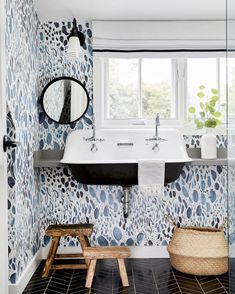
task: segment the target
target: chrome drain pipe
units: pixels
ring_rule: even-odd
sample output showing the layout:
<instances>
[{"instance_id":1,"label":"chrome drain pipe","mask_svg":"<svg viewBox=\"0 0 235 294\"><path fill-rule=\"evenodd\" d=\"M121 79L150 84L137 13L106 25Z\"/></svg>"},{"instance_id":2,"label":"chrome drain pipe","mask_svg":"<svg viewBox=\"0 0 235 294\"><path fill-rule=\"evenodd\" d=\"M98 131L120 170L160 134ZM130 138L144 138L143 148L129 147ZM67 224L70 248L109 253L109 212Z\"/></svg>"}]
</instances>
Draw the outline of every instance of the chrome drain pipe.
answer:
<instances>
[{"instance_id":1,"label":"chrome drain pipe","mask_svg":"<svg viewBox=\"0 0 235 294\"><path fill-rule=\"evenodd\" d=\"M123 198L122 196L123 210L124 218L127 218L129 215L129 211L130 195L131 187L129 186L124 186L123 189Z\"/></svg>"}]
</instances>

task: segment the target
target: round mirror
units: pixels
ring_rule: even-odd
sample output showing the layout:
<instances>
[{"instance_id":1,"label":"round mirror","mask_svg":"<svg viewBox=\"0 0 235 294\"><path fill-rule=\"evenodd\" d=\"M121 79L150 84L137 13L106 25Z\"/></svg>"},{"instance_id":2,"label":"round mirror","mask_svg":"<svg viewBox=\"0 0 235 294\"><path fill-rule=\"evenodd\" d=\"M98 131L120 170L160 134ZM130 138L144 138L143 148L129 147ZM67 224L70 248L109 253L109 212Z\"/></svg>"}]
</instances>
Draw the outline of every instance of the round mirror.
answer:
<instances>
[{"instance_id":1,"label":"round mirror","mask_svg":"<svg viewBox=\"0 0 235 294\"><path fill-rule=\"evenodd\" d=\"M74 122L78 120L86 113L88 106L89 102L89 98L88 93L86 89L81 82L73 78L69 77L61 77L52 80L51 82L47 84L42 93L41 97L41 101L42 107L47 116L52 120L57 123L64 124L69 124Z\"/></svg>"}]
</instances>

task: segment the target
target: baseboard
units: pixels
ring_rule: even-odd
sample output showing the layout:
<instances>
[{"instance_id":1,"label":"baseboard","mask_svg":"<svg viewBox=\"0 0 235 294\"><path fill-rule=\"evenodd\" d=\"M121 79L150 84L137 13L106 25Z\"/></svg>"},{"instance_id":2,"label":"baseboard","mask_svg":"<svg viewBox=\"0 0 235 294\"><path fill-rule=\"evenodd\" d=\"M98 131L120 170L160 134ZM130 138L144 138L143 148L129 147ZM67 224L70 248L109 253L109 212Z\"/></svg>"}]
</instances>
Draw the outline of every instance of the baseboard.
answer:
<instances>
[{"instance_id":1,"label":"baseboard","mask_svg":"<svg viewBox=\"0 0 235 294\"><path fill-rule=\"evenodd\" d=\"M18 280L16 284L9 284L8 288L9 292L9 294L22 294L23 291L27 285L30 280L32 276L36 270L42 259L42 254L41 256L42 251L40 248L39 251L35 254L33 258L27 266L25 270L23 272L21 276Z\"/></svg>"},{"instance_id":2,"label":"baseboard","mask_svg":"<svg viewBox=\"0 0 235 294\"><path fill-rule=\"evenodd\" d=\"M166 246L129 246L130 249L132 253L131 258L169 258L169 255ZM60 247L59 246L58 253L63 254L71 254L78 253L82 252L80 247ZM46 259L48 254L49 248L49 246L41 248L43 249L41 253L42 259Z\"/></svg>"},{"instance_id":3,"label":"baseboard","mask_svg":"<svg viewBox=\"0 0 235 294\"><path fill-rule=\"evenodd\" d=\"M132 246L128 248L130 248L131 252L132 253L131 258L169 258L169 254L166 246Z\"/></svg>"}]
</instances>

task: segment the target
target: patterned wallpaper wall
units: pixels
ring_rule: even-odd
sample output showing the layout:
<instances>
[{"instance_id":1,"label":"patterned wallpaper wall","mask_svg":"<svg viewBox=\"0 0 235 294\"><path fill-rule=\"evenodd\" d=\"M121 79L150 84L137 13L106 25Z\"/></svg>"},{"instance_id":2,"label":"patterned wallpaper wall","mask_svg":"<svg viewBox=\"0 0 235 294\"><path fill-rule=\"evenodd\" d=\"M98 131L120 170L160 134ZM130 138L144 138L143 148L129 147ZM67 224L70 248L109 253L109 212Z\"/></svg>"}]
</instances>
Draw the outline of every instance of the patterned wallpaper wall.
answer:
<instances>
[{"instance_id":1,"label":"patterned wallpaper wall","mask_svg":"<svg viewBox=\"0 0 235 294\"><path fill-rule=\"evenodd\" d=\"M42 233L44 227L51 223L63 223L84 222L88 221L95 224L95 231L92 237L92 243L102 245L166 245L169 241L172 234L173 226L166 220L164 216L170 213L179 225L197 225L218 227L222 225L226 212L226 167L218 166L195 166L193 167L185 166L181 176L177 181L168 185L165 190L163 199L155 198L139 199L136 187L132 190L130 215L126 221L123 217L121 198L122 196L122 191L121 187L89 186L80 184L73 180L69 170L61 168L52 169L48 168L42 169L40 173L41 181L41 195L44 209L42 215ZM71 246L77 245L76 240L68 238L62 242L64 246L70 245ZM48 238L44 238L43 246L48 243Z\"/></svg>"},{"instance_id":2,"label":"patterned wallpaper wall","mask_svg":"<svg viewBox=\"0 0 235 294\"><path fill-rule=\"evenodd\" d=\"M91 126L93 90L93 79L92 70L93 66L92 55L92 40L91 23L83 23L79 24L79 30L83 32L86 36L84 46L83 44L84 56L83 60L72 61L66 58L65 50L67 43L67 38L71 30L72 22L55 22L49 22L40 25L40 40L39 49L40 69L39 67L40 75L40 89L41 91L48 82L54 78L62 76L68 76L76 78L81 81L88 91L90 99L90 104L86 115L78 122L68 126L60 125L49 120L41 110L39 110L40 135L40 149L58 149L63 148L68 132L74 129L88 128Z\"/></svg>"},{"instance_id":3,"label":"patterned wallpaper wall","mask_svg":"<svg viewBox=\"0 0 235 294\"><path fill-rule=\"evenodd\" d=\"M39 22L31 0L6 0L6 71L7 69L6 89L8 109L7 122L7 132L10 137L20 142L20 145L15 149L8 151L8 181L9 195L8 200L9 222L9 279L11 283L15 283L18 279L25 268L40 247L40 228L39 224L40 216L40 212L38 208L40 206L38 178L39 178L38 171L34 170L33 165L33 151L39 149L38 128L38 115L37 110L38 88L38 26Z\"/></svg>"},{"instance_id":4,"label":"patterned wallpaper wall","mask_svg":"<svg viewBox=\"0 0 235 294\"><path fill-rule=\"evenodd\" d=\"M121 204L122 187L104 186L89 186L78 183L74 180L67 168L46 168L40 169L40 183L42 207L42 237L45 229L50 223L63 223L90 222L95 224L95 231L92 237L92 243L102 245L164 245L168 243L172 234L173 226L165 219L165 215L171 214L179 225L189 224L218 227L222 224L226 215L226 167L220 166L185 166L181 176L176 182L167 185L163 199L153 198L139 199L136 187L132 188L130 217L126 220L123 218L122 203ZM92 98L92 44L91 39L92 35L89 23L81 23L78 28L86 34L85 57L81 62L69 63L64 52L70 23L50 23L41 24L40 35L40 83L42 87L53 77L67 73L86 81L86 86ZM49 149L63 148L68 133L75 128L86 128L90 126L91 122L92 107L90 106L88 114L85 119L72 126L60 126L50 122L40 111L40 148ZM184 138L188 147L198 147L200 140L199 136L189 136ZM78 242L70 237L62 241L62 246L76 246ZM218 146L226 146L225 137L218 137ZM50 240L45 236L43 242L44 247Z\"/></svg>"}]
</instances>

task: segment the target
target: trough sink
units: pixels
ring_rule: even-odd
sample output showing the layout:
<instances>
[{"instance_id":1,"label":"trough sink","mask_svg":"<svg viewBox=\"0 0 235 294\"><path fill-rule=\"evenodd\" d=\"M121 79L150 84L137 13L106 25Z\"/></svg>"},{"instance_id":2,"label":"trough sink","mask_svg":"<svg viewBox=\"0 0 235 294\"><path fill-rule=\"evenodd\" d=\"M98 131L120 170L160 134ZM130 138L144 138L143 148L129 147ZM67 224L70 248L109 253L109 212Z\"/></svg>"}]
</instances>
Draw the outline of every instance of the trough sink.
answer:
<instances>
[{"instance_id":1,"label":"trough sink","mask_svg":"<svg viewBox=\"0 0 235 294\"><path fill-rule=\"evenodd\" d=\"M188 157L182 133L175 129L167 128L159 128L159 137L167 140L160 142L159 147L153 150L154 143L145 140L153 137L154 130L96 130L96 139L104 139L94 143L98 149L96 152L91 152L92 142L85 140L86 139L92 137L92 130L77 130L70 133L67 138L64 153L61 162L68 165L74 178L81 183L95 185L114 185L129 186L138 185L138 161L142 159L157 159L165 161L165 184L175 181L179 176L185 163L192 160Z\"/></svg>"}]
</instances>

